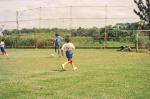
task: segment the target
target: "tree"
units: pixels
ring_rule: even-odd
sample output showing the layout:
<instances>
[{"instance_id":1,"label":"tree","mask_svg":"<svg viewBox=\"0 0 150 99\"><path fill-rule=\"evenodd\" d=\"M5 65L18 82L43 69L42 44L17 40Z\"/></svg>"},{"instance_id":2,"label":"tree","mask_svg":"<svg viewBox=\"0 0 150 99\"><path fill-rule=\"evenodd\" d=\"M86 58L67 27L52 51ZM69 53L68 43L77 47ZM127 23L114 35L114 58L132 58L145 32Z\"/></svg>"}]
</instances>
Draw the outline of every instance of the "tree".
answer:
<instances>
[{"instance_id":1,"label":"tree","mask_svg":"<svg viewBox=\"0 0 150 99\"><path fill-rule=\"evenodd\" d=\"M150 28L150 0L146 0L145 4L143 1L144 0L134 0L134 1L137 6L139 10L140 11L138 11L134 9L134 11L140 18L142 20L148 23L149 30Z\"/></svg>"}]
</instances>

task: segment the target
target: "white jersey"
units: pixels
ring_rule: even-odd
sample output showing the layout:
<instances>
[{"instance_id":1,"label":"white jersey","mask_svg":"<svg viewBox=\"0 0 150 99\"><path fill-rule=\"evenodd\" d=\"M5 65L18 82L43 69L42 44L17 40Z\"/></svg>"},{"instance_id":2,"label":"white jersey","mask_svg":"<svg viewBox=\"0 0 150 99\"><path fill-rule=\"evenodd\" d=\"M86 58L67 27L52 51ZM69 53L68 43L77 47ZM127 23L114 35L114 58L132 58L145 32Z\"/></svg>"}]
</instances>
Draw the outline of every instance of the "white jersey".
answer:
<instances>
[{"instance_id":1,"label":"white jersey","mask_svg":"<svg viewBox=\"0 0 150 99\"><path fill-rule=\"evenodd\" d=\"M75 47L72 43L65 43L62 47L61 49L64 50L69 51L71 51L76 48Z\"/></svg>"},{"instance_id":2,"label":"white jersey","mask_svg":"<svg viewBox=\"0 0 150 99\"><path fill-rule=\"evenodd\" d=\"M4 47L3 48L5 47L5 44L2 40L0 43L0 47Z\"/></svg>"}]
</instances>

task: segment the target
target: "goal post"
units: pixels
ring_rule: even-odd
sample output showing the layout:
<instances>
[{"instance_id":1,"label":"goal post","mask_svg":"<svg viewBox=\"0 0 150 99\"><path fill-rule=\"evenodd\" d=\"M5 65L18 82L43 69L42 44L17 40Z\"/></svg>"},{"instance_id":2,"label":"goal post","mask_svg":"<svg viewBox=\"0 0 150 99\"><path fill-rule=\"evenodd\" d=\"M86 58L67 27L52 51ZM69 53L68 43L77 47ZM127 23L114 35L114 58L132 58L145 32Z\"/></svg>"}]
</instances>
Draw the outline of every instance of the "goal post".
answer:
<instances>
[{"instance_id":1,"label":"goal post","mask_svg":"<svg viewBox=\"0 0 150 99\"><path fill-rule=\"evenodd\" d=\"M150 50L150 30L136 30L137 34L136 35L136 51L138 52L139 49L146 49Z\"/></svg>"}]
</instances>

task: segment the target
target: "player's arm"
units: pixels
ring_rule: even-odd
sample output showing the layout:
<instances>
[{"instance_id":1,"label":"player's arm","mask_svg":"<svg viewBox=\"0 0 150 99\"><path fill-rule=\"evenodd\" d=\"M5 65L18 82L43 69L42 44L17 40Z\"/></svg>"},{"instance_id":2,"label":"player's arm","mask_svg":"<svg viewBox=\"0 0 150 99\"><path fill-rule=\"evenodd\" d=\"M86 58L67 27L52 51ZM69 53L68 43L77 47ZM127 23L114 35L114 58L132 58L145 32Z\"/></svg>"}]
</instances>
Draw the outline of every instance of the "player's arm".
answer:
<instances>
[{"instance_id":1,"label":"player's arm","mask_svg":"<svg viewBox=\"0 0 150 99\"><path fill-rule=\"evenodd\" d=\"M63 41L64 38L60 36L60 40L61 38Z\"/></svg>"},{"instance_id":2,"label":"player's arm","mask_svg":"<svg viewBox=\"0 0 150 99\"><path fill-rule=\"evenodd\" d=\"M72 48L75 49L75 47L73 43L71 43Z\"/></svg>"}]
</instances>

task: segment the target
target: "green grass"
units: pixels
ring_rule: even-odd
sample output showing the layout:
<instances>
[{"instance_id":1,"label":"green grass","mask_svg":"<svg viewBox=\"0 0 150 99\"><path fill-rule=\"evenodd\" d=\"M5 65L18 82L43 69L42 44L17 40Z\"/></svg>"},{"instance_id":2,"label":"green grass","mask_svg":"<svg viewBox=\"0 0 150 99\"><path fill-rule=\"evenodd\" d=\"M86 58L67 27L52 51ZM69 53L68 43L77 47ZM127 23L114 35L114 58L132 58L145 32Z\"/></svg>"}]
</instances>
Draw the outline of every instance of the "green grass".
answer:
<instances>
[{"instance_id":1,"label":"green grass","mask_svg":"<svg viewBox=\"0 0 150 99\"><path fill-rule=\"evenodd\" d=\"M93 38L91 37L72 37L72 42L77 46L85 46L92 47L90 46L95 47L103 47L104 45L104 41L101 42L101 43L97 40L93 40ZM136 45L132 42L129 42L125 41L127 42L123 41L107 41L106 43L107 47L113 47L128 46L133 47Z\"/></svg>"},{"instance_id":2,"label":"green grass","mask_svg":"<svg viewBox=\"0 0 150 99\"><path fill-rule=\"evenodd\" d=\"M117 41L119 42L115 41L108 41L106 45L109 47L115 47L126 46L135 47L135 44L132 42L121 42Z\"/></svg>"},{"instance_id":3,"label":"green grass","mask_svg":"<svg viewBox=\"0 0 150 99\"><path fill-rule=\"evenodd\" d=\"M130 56L124 52L117 52L114 50L102 50L96 49L76 50L74 54L74 62L78 69L77 71L72 71L71 65L66 66L66 71L60 71L60 66L66 59L62 57L60 58L56 57L50 57L50 53L54 53L53 50L45 49L8 49L9 57L4 56L0 56L0 99L150 99L150 56Z\"/></svg>"}]
</instances>

